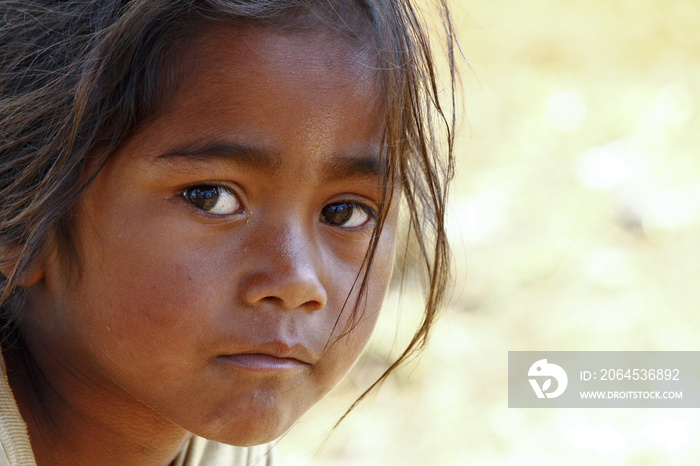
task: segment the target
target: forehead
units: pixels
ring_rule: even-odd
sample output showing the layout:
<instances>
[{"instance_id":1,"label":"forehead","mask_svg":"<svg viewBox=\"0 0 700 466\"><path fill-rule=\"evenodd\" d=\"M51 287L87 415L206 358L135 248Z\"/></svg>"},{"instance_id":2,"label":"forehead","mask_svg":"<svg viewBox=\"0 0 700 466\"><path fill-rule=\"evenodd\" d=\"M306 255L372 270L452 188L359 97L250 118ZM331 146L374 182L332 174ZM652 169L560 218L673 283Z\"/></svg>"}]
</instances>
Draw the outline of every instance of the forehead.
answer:
<instances>
[{"instance_id":1,"label":"forehead","mask_svg":"<svg viewBox=\"0 0 700 466\"><path fill-rule=\"evenodd\" d=\"M184 57L189 62L205 66L231 64L253 68L260 65L273 66L281 70L287 69L291 66L304 66L319 72L332 72L341 68L350 73L347 77L348 83L361 77L368 78L376 72L377 68L372 62L368 46L329 28L284 29L283 28L216 23L207 25L184 49Z\"/></svg>"},{"instance_id":2,"label":"forehead","mask_svg":"<svg viewBox=\"0 0 700 466\"><path fill-rule=\"evenodd\" d=\"M219 24L207 29L186 46L177 60L179 77L177 91L163 104L154 124L184 145L196 146L212 139L223 140L230 138L240 145L252 146L271 153L302 147L311 157L332 148L348 152L379 153L383 124L382 100L377 81L377 69L367 51L351 40L323 31L288 31L257 27L244 27Z\"/></svg>"},{"instance_id":3,"label":"forehead","mask_svg":"<svg viewBox=\"0 0 700 466\"><path fill-rule=\"evenodd\" d=\"M294 94L311 99L330 96L358 99L378 107L381 101L378 83L378 69L367 49L357 42L330 31L318 30L291 31L269 28L218 24L209 27L186 46L179 60L180 80L179 99L184 102L187 98L200 99L196 91L203 86L238 86L241 91L241 101L248 95L269 99L283 92Z\"/></svg>"}]
</instances>

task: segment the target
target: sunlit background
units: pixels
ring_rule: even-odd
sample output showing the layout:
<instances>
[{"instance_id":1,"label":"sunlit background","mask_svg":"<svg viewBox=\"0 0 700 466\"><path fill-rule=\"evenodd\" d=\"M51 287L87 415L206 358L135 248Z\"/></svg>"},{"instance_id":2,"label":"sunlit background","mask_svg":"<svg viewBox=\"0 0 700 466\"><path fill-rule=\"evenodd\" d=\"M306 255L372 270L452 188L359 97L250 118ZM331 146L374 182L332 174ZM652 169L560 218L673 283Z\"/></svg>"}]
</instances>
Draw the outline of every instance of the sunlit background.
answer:
<instances>
[{"instance_id":1,"label":"sunlit background","mask_svg":"<svg viewBox=\"0 0 700 466\"><path fill-rule=\"evenodd\" d=\"M280 465L696 465L700 459L700 411L691 409L508 409L507 404L507 351L512 350L700 350L700 111L700 1L684 0L452 0L466 64L461 65L465 108L458 139L459 169L450 211L450 231L456 258L454 297L421 360L397 373L384 387L358 407L329 438L329 430L351 401L379 374L394 340L402 341L415 318L417 296L390 297L372 346L350 378L329 399L302 420L277 446ZM395 324L399 307L403 326L397 331Z\"/></svg>"}]
</instances>

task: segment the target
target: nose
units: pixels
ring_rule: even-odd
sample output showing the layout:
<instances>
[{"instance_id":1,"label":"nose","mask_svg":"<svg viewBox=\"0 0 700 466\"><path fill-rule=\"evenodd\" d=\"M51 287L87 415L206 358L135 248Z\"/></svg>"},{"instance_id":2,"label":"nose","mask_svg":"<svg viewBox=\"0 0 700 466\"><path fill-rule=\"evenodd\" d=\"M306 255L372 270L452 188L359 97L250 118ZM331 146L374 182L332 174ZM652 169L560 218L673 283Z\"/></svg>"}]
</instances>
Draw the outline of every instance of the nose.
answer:
<instances>
[{"instance_id":1,"label":"nose","mask_svg":"<svg viewBox=\"0 0 700 466\"><path fill-rule=\"evenodd\" d=\"M308 312L313 312L326 307L327 295L319 273L323 262L310 239L297 229L294 231L279 232L276 237L270 237L270 232L266 235L258 237L256 241L259 245L250 271L242 277L241 288L241 299L251 307L272 306L285 310L302 309ZM265 241L266 236L270 241Z\"/></svg>"}]
</instances>

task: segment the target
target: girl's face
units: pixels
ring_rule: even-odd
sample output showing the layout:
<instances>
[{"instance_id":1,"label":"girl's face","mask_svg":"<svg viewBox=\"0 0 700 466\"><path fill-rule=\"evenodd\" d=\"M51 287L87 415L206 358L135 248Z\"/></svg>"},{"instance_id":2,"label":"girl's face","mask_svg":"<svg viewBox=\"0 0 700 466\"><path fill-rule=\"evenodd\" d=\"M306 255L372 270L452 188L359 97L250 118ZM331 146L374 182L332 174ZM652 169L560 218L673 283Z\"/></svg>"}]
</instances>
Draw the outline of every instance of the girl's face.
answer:
<instances>
[{"instance_id":1,"label":"girl's face","mask_svg":"<svg viewBox=\"0 0 700 466\"><path fill-rule=\"evenodd\" d=\"M379 175L381 130L379 98L370 59L341 40L316 33L294 34L219 26L189 45L179 62L188 71L175 96L114 155L80 199L75 216L75 244L80 263L80 276L71 282L57 253L44 261L44 280L32 288L24 334L34 357L56 390L81 390L81 396L151 412L201 436L239 445L261 443L277 437L339 381L360 354L374 326L391 273L397 209L391 205L368 283L367 298L358 309L362 317L348 334L332 344L348 327L382 191Z\"/></svg>"}]
</instances>

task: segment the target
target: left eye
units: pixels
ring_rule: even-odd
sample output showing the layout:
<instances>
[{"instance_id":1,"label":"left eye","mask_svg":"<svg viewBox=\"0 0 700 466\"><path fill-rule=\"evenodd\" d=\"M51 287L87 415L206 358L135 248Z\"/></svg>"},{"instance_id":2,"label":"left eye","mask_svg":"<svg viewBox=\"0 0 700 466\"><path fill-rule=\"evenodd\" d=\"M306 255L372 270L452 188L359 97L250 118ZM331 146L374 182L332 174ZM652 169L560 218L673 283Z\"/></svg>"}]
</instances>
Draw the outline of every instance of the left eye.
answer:
<instances>
[{"instance_id":1,"label":"left eye","mask_svg":"<svg viewBox=\"0 0 700 466\"><path fill-rule=\"evenodd\" d=\"M326 205L321 211L320 217L323 222L331 225L346 228L355 228L363 226L376 218L376 215L372 208L363 204L348 202L339 202Z\"/></svg>"},{"instance_id":2,"label":"left eye","mask_svg":"<svg viewBox=\"0 0 700 466\"><path fill-rule=\"evenodd\" d=\"M223 187L211 185L201 185L188 188L182 194L187 200L198 208L208 213L220 215L228 215L233 214L241 210L241 203L236 195L229 190Z\"/></svg>"}]
</instances>

